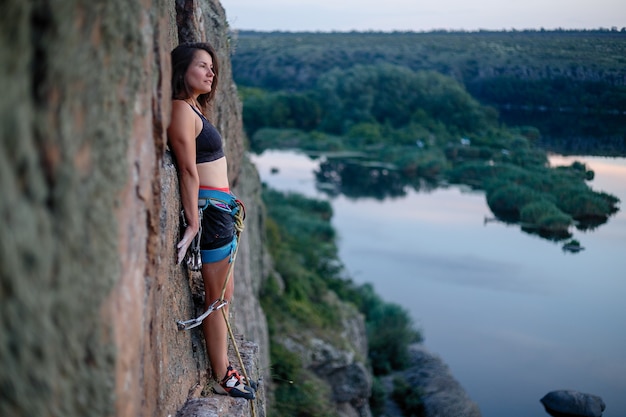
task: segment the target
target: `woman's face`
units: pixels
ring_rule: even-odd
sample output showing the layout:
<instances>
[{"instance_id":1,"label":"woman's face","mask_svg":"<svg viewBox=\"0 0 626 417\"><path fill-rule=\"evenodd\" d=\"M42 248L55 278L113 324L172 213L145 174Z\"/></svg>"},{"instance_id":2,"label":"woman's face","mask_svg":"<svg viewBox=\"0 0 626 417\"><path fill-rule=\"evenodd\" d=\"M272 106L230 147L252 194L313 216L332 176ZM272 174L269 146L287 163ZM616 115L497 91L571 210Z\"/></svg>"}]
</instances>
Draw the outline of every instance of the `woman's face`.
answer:
<instances>
[{"instance_id":1,"label":"woman's face","mask_svg":"<svg viewBox=\"0 0 626 417\"><path fill-rule=\"evenodd\" d=\"M205 51L200 49L195 52L194 57L185 74L185 80L187 85L194 95L196 97L201 94L205 94L210 92L215 74L213 71L213 61L211 55Z\"/></svg>"}]
</instances>

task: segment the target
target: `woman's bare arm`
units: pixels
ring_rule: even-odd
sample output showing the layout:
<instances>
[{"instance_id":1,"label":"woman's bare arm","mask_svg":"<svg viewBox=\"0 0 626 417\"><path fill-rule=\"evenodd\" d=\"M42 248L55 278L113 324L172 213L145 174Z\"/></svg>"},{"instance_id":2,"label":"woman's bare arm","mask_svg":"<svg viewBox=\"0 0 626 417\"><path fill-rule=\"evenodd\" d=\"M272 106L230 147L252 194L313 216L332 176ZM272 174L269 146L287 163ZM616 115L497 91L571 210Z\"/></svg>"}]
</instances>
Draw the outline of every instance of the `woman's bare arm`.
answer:
<instances>
[{"instance_id":1,"label":"woman's bare arm","mask_svg":"<svg viewBox=\"0 0 626 417\"><path fill-rule=\"evenodd\" d=\"M178 264L182 261L191 242L199 230L198 207L198 200L199 178L196 163L196 150L195 146L196 130L196 115L187 103L175 99L172 103L172 115L170 125L168 129L168 138L177 163L182 203L188 225L182 238L178 245Z\"/></svg>"}]
</instances>

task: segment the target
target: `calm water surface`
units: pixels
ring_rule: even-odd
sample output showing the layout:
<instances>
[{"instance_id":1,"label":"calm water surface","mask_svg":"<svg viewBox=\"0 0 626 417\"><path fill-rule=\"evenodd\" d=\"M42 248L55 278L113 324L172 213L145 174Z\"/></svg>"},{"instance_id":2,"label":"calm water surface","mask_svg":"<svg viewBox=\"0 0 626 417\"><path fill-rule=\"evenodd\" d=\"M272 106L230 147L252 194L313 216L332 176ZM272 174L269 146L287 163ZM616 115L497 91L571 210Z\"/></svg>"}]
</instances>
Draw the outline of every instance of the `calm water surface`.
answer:
<instances>
[{"instance_id":1,"label":"calm water surface","mask_svg":"<svg viewBox=\"0 0 626 417\"><path fill-rule=\"evenodd\" d=\"M354 200L341 196L330 199L334 212L333 224L338 232L340 256L355 282L370 282L384 299L404 306L425 336L425 345L443 358L473 400L477 402L484 417L540 417L547 416L538 400L548 392L557 389L572 389L600 395L607 405L604 417L625 417L626 411L626 158L566 157L552 156L551 164L568 164L575 159L584 162L597 173L591 187L619 196L622 210L593 232L574 231L574 236L586 249L576 254L562 251L561 245L523 232L517 227L483 220L492 216L482 193L469 192L456 187L425 193L408 192L405 197L380 201L372 199ZM251 155L264 182L277 190L299 192L307 196L329 199L315 189L314 170L318 163L298 153L269 151L259 156ZM278 173L270 174L273 167L280 168Z\"/></svg>"}]
</instances>

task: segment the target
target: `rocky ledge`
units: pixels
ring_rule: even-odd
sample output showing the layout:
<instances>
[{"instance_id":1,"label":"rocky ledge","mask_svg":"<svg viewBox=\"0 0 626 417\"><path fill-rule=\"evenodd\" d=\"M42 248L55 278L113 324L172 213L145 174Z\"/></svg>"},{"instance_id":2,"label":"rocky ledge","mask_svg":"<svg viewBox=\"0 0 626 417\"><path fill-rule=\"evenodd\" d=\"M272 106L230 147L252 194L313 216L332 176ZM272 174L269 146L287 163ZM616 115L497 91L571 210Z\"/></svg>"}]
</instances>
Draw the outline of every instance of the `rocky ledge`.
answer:
<instances>
[{"instance_id":1,"label":"rocky ledge","mask_svg":"<svg viewBox=\"0 0 626 417\"><path fill-rule=\"evenodd\" d=\"M470 399L468 395L460 384L451 373L448 367L440 357L427 350L423 345L415 344L410 347L411 365L407 370L395 373L385 378L383 382L388 393L392 392L394 378L401 377L412 386L421 389L425 417L482 417L478 405ZM403 415L399 408L392 401L388 400L385 410L385 417L399 417Z\"/></svg>"},{"instance_id":2,"label":"rocky ledge","mask_svg":"<svg viewBox=\"0 0 626 417\"><path fill-rule=\"evenodd\" d=\"M259 373L259 349L257 344L245 340L240 336L236 336L238 349L250 380L258 381L256 398L252 401L215 394L209 385L205 386L198 385L190 390L188 399L181 409L177 412L176 417L217 417L221 416L242 417L265 417L265 395L263 382ZM229 344L229 358L232 364L240 363L231 344Z\"/></svg>"}]
</instances>

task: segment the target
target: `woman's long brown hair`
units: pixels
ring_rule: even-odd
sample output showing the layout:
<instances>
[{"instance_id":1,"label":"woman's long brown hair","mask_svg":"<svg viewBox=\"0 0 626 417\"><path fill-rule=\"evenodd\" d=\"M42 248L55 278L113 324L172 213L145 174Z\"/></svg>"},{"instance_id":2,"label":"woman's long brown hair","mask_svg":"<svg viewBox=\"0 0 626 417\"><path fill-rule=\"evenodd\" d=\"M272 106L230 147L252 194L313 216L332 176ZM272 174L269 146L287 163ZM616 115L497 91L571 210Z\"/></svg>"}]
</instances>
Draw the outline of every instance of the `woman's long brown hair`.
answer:
<instances>
[{"instance_id":1,"label":"woman's long brown hair","mask_svg":"<svg viewBox=\"0 0 626 417\"><path fill-rule=\"evenodd\" d=\"M192 43L184 43L179 45L171 52L172 70L172 99L187 99L191 97L191 92L185 82L185 75L194 57L195 53L199 50L203 50L210 54L213 61L213 67L214 77L210 93L202 94L198 97L198 102L203 109L209 111L209 104L214 97L217 89L219 78L219 66L217 57L214 49L210 44L202 42L194 42Z\"/></svg>"}]
</instances>

